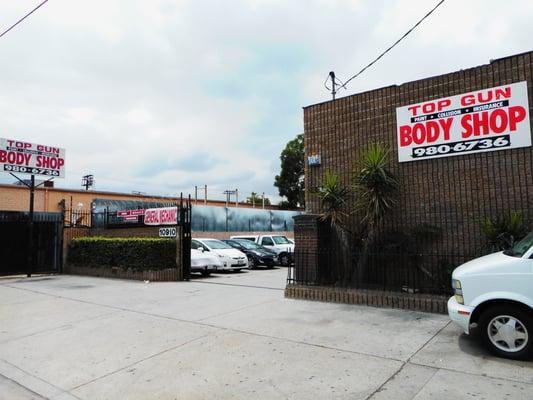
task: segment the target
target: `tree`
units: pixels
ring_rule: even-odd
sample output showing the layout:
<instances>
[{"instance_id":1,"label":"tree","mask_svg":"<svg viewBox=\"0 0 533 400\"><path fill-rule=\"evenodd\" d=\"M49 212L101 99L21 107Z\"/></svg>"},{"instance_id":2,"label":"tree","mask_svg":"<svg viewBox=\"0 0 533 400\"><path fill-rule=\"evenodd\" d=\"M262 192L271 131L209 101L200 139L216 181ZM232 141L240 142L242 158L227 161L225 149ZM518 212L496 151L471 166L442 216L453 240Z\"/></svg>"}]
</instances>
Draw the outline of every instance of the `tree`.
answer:
<instances>
[{"instance_id":1,"label":"tree","mask_svg":"<svg viewBox=\"0 0 533 400\"><path fill-rule=\"evenodd\" d=\"M263 200L262 196L259 196L256 192L252 192L250 197L247 197L246 202L246 203L250 204L254 204L260 208L263 204ZM265 197L264 200L264 205L266 206L270 206L271 202L269 198Z\"/></svg>"},{"instance_id":2,"label":"tree","mask_svg":"<svg viewBox=\"0 0 533 400\"><path fill-rule=\"evenodd\" d=\"M287 206L291 208L302 207L305 205L304 192L305 188L304 179L304 135L299 133L296 138L288 142L280 156L281 164L280 174L276 175L274 185L278 188L280 196L284 196L287 200Z\"/></svg>"}]
</instances>

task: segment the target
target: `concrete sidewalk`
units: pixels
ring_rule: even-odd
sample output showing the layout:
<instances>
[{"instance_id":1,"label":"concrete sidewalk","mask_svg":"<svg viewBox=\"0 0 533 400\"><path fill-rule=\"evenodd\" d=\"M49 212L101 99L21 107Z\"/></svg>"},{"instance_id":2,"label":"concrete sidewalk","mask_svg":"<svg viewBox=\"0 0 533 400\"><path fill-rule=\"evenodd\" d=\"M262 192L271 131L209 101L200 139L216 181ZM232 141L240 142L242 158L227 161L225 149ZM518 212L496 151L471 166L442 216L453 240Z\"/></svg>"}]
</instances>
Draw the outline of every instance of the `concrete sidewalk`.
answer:
<instances>
[{"instance_id":1,"label":"concrete sidewalk","mask_svg":"<svg viewBox=\"0 0 533 400\"><path fill-rule=\"evenodd\" d=\"M444 316L405 311L283 299L286 269L260 270L177 283L150 283L70 276L58 276L0 280L0 399L310 399L501 399L533 399L533 363L502 360L491 357L473 340L463 336Z\"/></svg>"}]
</instances>

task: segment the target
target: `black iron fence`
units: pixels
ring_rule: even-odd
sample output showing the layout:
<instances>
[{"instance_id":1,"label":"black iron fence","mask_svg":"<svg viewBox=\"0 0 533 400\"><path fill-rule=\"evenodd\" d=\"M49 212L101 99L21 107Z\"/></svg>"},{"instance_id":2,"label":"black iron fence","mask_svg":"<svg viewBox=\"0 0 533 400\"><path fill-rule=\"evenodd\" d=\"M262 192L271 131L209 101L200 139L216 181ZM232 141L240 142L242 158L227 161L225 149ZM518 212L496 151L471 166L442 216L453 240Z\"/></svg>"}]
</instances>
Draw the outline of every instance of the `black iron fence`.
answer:
<instances>
[{"instance_id":1,"label":"black iron fence","mask_svg":"<svg viewBox=\"0 0 533 400\"><path fill-rule=\"evenodd\" d=\"M451 274L456 267L475 257L455 254L442 255L401 252L393 253L372 253L364 254L353 252L344 255L329 249L309 250L311 251L296 249L294 255L294 263L288 268L287 284L293 284L326 286L399 292L414 294L429 294L446 295L451 293Z\"/></svg>"}]
</instances>

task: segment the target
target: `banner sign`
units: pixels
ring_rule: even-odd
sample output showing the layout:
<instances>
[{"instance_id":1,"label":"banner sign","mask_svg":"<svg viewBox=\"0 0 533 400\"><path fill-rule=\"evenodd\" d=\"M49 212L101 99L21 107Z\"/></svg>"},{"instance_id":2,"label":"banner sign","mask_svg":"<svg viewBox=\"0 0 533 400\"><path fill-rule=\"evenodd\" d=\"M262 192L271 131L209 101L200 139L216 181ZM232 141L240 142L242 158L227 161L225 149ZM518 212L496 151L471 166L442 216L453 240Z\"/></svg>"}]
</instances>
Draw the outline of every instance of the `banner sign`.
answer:
<instances>
[{"instance_id":1,"label":"banner sign","mask_svg":"<svg viewBox=\"0 0 533 400\"><path fill-rule=\"evenodd\" d=\"M138 217L142 215L144 215L145 211L144 209L136 209L134 210L126 210L118 211L117 213L117 217L124 219L126 221L138 221Z\"/></svg>"},{"instance_id":2,"label":"banner sign","mask_svg":"<svg viewBox=\"0 0 533 400\"><path fill-rule=\"evenodd\" d=\"M42 175L52 177L64 178L65 172L65 149L4 138L0 138L0 172L22 173L36 175Z\"/></svg>"},{"instance_id":3,"label":"banner sign","mask_svg":"<svg viewBox=\"0 0 533 400\"><path fill-rule=\"evenodd\" d=\"M144 225L177 225L178 211L177 207L165 207L163 208L158 208L146 209L144 212Z\"/></svg>"},{"instance_id":4,"label":"banner sign","mask_svg":"<svg viewBox=\"0 0 533 400\"><path fill-rule=\"evenodd\" d=\"M532 145L527 88L527 81L467 93L402 107L396 108L397 122L398 154L399 162L404 162L482 152L524 147L528 147Z\"/></svg>"}]
</instances>

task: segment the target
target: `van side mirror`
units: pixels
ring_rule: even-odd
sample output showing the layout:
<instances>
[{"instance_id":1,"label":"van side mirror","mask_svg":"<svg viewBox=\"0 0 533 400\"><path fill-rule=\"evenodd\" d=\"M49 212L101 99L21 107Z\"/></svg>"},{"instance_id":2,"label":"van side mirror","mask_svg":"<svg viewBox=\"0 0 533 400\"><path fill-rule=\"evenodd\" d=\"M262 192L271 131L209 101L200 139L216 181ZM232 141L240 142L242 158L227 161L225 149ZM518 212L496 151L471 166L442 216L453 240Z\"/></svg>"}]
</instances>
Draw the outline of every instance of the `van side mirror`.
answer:
<instances>
[{"instance_id":1,"label":"van side mirror","mask_svg":"<svg viewBox=\"0 0 533 400\"><path fill-rule=\"evenodd\" d=\"M200 247L197 248L198 251L203 252L206 250L204 248L200 246Z\"/></svg>"}]
</instances>

